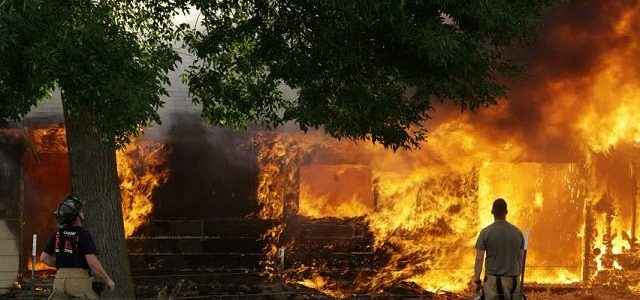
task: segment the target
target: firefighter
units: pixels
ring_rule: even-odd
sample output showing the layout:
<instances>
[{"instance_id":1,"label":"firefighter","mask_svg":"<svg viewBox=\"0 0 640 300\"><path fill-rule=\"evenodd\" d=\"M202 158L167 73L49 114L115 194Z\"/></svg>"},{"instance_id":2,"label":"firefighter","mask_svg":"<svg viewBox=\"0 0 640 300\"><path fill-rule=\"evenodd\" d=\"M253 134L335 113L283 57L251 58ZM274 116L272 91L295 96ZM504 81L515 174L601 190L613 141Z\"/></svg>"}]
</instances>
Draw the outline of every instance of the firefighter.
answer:
<instances>
[{"instance_id":1,"label":"firefighter","mask_svg":"<svg viewBox=\"0 0 640 300\"><path fill-rule=\"evenodd\" d=\"M504 199L498 198L493 203L491 211L494 217L494 222L482 230L479 235L475 246L476 256L473 280L473 284L480 293L480 299L489 300L524 300L520 279L524 256L524 236L520 229L506 221L507 209L507 204ZM479 280L483 267L483 261L485 266L485 274L484 281Z\"/></svg>"},{"instance_id":2,"label":"firefighter","mask_svg":"<svg viewBox=\"0 0 640 300\"><path fill-rule=\"evenodd\" d=\"M97 257L97 251L91 234L81 226L85 216L82 211L83 203L79 198L72 196L67 196L60 204L55 212L59 228L57 232L49 239L41 256L41 260L48 265L57 268L52 295L48 299L99 299L99 295L92 288L100 282L111 290L115 289L115 283L106 272ZM93 282L92 273L101 281Z\"/></svg>"}]
</instances>

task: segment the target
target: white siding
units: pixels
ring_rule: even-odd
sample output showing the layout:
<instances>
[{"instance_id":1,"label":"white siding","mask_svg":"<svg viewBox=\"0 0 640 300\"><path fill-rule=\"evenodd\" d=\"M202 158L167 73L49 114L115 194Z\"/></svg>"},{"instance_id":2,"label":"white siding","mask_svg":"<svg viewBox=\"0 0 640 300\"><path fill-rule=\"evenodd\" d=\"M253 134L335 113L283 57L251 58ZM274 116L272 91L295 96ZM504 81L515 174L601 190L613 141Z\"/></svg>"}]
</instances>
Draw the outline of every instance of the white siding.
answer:
<instances>
[{"instance_id":1,"label":"white siding","mask_svg":"<svg viewBox=\"0 0 640 300\"><path fill-rule=\"evenodd\" d=\"M178 64L176 70L168 74L170 83L167 87L168 97L162 97L165 105L158 111L163 121L169 121L170 115L175 113L200 115L201 107L193 104L191 98L188 93L188 89L180 77L188 66L192 64L193 59L188 55L182 54L182 63ZM63 112L60 93L57 89L50 98L40 101L37 106L33 107L26 117L27 122L41 119L47 122L63 122Z\"/></svg>"},{"instance_id":2,"label":"white siding","mask_svg":"<svg viewBox=\"0 0 640 300\"><path fill-rule=\"evenodd\" d=\"M12 287L17 278L19 270L19 250L17 247L17 237L10 231L6 221L0 219L0 295L6 293L8 289Z\"/></svg>"}]
</instances>

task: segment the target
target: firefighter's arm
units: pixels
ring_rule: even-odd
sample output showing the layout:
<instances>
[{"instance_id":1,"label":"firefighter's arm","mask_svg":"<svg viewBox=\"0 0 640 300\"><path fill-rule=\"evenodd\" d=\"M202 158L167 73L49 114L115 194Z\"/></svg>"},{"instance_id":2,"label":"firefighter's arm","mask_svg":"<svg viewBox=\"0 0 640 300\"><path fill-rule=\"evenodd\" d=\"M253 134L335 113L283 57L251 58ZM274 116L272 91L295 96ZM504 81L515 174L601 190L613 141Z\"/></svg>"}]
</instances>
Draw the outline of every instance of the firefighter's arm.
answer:
<instances>
[{"instance_id":1,"label":"firefighter's arm","mask_svg":"<svg viewBox=\"0 0 640 300\"><path fill-rule=\"evenodd\" d=\"M56 263L56 259L55 255L51 255L45 252L42 252L40 258L40 260L50 267L54 267L55 269Z\"/></svg>"},{"instance_id":2,"label":"firefighter's arm","mask_svg":"<svg viewBox=\"0 0 640 300\"><path fill-rule=\"evenodd\" d=\"M474 274L473 281L476 282L480 281L480 277L482 272L484 260L485 252L485 250L476 250L476 256L474 268Z\"/></svg>"},{"instance_id":3,"label":"firefighter's arm","mask_svg":"<svg viewBox=\"0 0 640 300\"><path fill-rule=\"evenodd\" d=\"M93 272L97 276L104 282L106 283L109 288L109 289L113 290L115 286L115 284L113 281L106 272L95 254L89 254L85 255L87 262L89 266Z\"/></svg>"}]
</instances>

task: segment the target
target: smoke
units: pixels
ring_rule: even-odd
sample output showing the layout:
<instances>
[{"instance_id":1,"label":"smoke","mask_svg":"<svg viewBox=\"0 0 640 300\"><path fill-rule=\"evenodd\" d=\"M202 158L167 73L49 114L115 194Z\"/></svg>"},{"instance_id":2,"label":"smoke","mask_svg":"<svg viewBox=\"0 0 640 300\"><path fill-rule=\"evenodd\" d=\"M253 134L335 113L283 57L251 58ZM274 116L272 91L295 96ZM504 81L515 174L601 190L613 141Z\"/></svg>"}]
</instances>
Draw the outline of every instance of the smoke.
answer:
<instances>
[{"instance_id":1,"label":"smoke","mask_svg":"<svg viewBox=\"0 0 640 300\"><path fill-rule=\"evenodd\" d=\"M426 141L418 151L388 151L361 142L351 152L356 159L349 159L385 170L413 169L438 164L465 171L483 161L564 163L585 161L594 153L602 153L622 144L640 140L640 126L635 120L640 114L640 65L634 63L640 58L640 1L604 1L590 0L565 2L554 7L545 18L535 40L525 48L515 50L513 55L526 65L524 73L514 78L504 79L508 89L508 94L495 105L468 112L449 104L436 105L431 119L423 125L430 131ZM294 123L288 123L277 131L290 134L300 132ZM346 147L344 143L340 145L324 140L331 145L325 148ZM311 140L322 134L320 130L310 132Z\"/></svg>"},{"instance_id":2,"label":"smoke","mask_svg":"<svg viewBox=\"0 0 640 300\"><path fill-rule=\"evenodd\" d=\"M316 152L315 158L328 151L325 157L336 158L335 153L351 153L355 158L341 157L342 161L371 165L375 170L399 172L437 164L453 166L459 165L461 170L468 170L467 161L473 164L487 159L511 162L519 161L572 162L584 159L585 148L592 149L588 136L601 131L607 132L609 123L588 122L592 117L605 119L622 103L639 106L640 98L625 97L628 86L637 87L639 82L640 66L634 63L640 56L640 47L635 39L640 33L638 1L573 1L553 9L544 22L539 36L531 48L518 53L529 66L524 76L508 81L510 90L506 98L500 100L498 104L475 112L460 112L458 108L446 105L437 106L432 118L426 125L432 133L421 151L401 151L394 153L366 145L331 144ZM199 116L201 109L194 106L180 77L183 72L193 61L192 57L183 53L181 64L170 75L169 98L165 99L165 105L159 112L163 124L145 129L143 138L165 142L171 146L170 179L157 193L159 215L168 217L177 203L189 203L195 207L201 207L203 215L217 214L227 204L231 205L228 214L242 214L245 210L239 206L255 207L255 196L248 191L255 191L257 168L254 150L246 149L251 133L237 133L203 124ZM278 130L285 133L299 132L294 124L289 123ZM329 151L334 147L351 148L355 151ZM614 77L611 84L603 80L603 74ZM599 90L595 89L599 81L607 84Z\"/></svg>"},{"instance_id":3,"label":"smoke","mask_svg":"<svg viewBox=\"0 0 640 300\"><path fill-rule=\"evenodd\" d=\"M162 123L145 129L142 138L167 144L169 151L168 163L169 175L168 181L158 188L154 194L154 219L170 218L242 217L257 210L256 192L258 168L254 151L250 146L250 132L238 132L208 125L201 117L202 108L193 104L186 85L181 77L184 72L193 62L193 57L183 49L178 49L182 62L177 64L176 70L168 74L170 83L167 89L170 96L164 99L165 105L158 111ZM195 19L193 12L189 20Z\"/></svg>"},{"instance_id":4,"label":"smoke","mask_svg":"<svg viewBox=\"0 0 640 300\"><path fill-rule=\"evenodd\" d=\"M154 218L160 219L226 217L242 217L256 211L257 207L256 193L258 168L255 153L251 147L249 135L207 125L195 113L173 113L167 114L172 120L170 127L164 122L162 127L154 130L152 135L142 137L158 139L169 147L168 161L169 177L166 183L159 187L154 194Z\"/></svg>"},{"instance_id":5,"label":"smoke","mask_svg":"<svg viewBox=\"0 0 640 300\"><path fill-rule=\"evenodd\" d=\"M473 132L497 143L521 145L525 150L520 160L529 161L563 162L581 160L585 147L593 149L595 141L589 141L589 131L604 131L605 136L612 128L598 128L598 122L587 124L587 118L592 117L604 119L618 108L620 103L627 102L631 105L640 105L640 98L627 99L625 92L630 88L639 88L640 69L636 63L640 55L637 38L640 33L640 19L638 1L573 1L555 8L544 20L539 37L529 49L519 54L527 64L526 74L508 82L509 91L506 99L501 99L497 105L474 112L454 115L451 107L439 106L434 115L443 114L457 122L469 124ZM429 126L437 130L442 118Z\"/></svg>"}]
</instances>

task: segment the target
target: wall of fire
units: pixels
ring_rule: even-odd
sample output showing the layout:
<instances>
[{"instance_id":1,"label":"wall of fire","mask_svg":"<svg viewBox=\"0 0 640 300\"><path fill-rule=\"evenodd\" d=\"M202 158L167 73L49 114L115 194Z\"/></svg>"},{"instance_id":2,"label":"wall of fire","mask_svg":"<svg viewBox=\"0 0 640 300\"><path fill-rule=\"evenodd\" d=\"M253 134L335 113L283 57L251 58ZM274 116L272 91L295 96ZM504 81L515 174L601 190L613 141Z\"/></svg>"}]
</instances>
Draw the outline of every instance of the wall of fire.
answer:
<instances>
[{"instance_id":1,"label":"wall of fire","mask_svg":"<svg viewBox=\"0 0 640 300\"><path fill-rule=\"evenodd\" d=\"M567 283L592 279L597 273L630 272L639 266L636 243L638 187L637 166L640 150L637 146L620 147L603 154L592 154L589 161L474 161L475 166L467 169L449 161L429 161L432 148L428 143L425 149L410 153L401 151L391 154L374 147L334 141L316 134L302 136L290 133L261 138L260 162L263 172L259 194L264 194L265 205L274 204L267 212L268 216L295 214L313 219L362 217L374 234L378 248L396 254L397 264L385 266L419 282L422 286L459 288L445 285L466 278L464 272L472 267L471 250L478 230L491 222L490 207L495 197L506 197L510 206L509 220L529 233L530 243L527 279L541 283ZM292 204L286 186L299 186L297 202ZM279 198L285 205L279 206L272 198ZM412 268L425 268L417 273Z\"/></svg>"},{"instance_id":2,"label":"wall of fire","mask_svg":"<svg viewBox=\"0 0 640 300\"><path fill-rule=\"evenodd\" d=\"M491 163L467 172L437 171L438 165L428 166L433 172L422 176L413 188L414 218L427 218L420 221L424 227L400 237L388 237L390 241L401 237L410 243L441 243L434 252L448 250L444 260L434 260L438 268L462 259L474 237L481 220L457 239L438 239L443 235L456 235L455 223L461 220L487 217L491 200L498 195L511 200L512 221L531 232L531 272L540 278L546 277L555 282L565 282L592 276L597 269L614 268L614 260L625 260L619 248L635 234L635 217L638 181L629 162L634 156L621 150L602 156L595 156L590 167L577 163L545 163L539 162ZM405 201L389 194L388 182L411 182L411 174L375 171L370 160L380 159L343 149L328 140L315 141L313 146L304 146L304 139L290 138L296 141L288 144L282 140L283 134L258 134L258 150L246 145L253 137L206 126L190 115L177 120L181 125L161 133L162 140L154 129L145 132L144 139L167 144L169 178L153 193L153 219L202 219L218 217L243 217L251 215L267 219L296 215L312 219L368 217L368 222L376 222L395 201ZM5 276L14 277L18 270L26 268L31 234L36 233L42 242L55 227L52 213L56 204L69 190L68 156L64 140L64 129L58 123L47 123L5 135L0 147L2 171L0 211L4 225L0 231L4 238L0 250L14 259L3 259ZM274 169L281 173L273 174L274 181L265 180L265 171ZM267 189L269 197L261 199L260 193ZM14 279L4 279L5 288ZM267 205L277 205L270 212ZM25 134L27 139L14 138ZM438 274L436 268L429 273ZM446 199L456 199L451 204ZM434 215L423 214L432 211Z\"/></svg>"}]
</instances>

